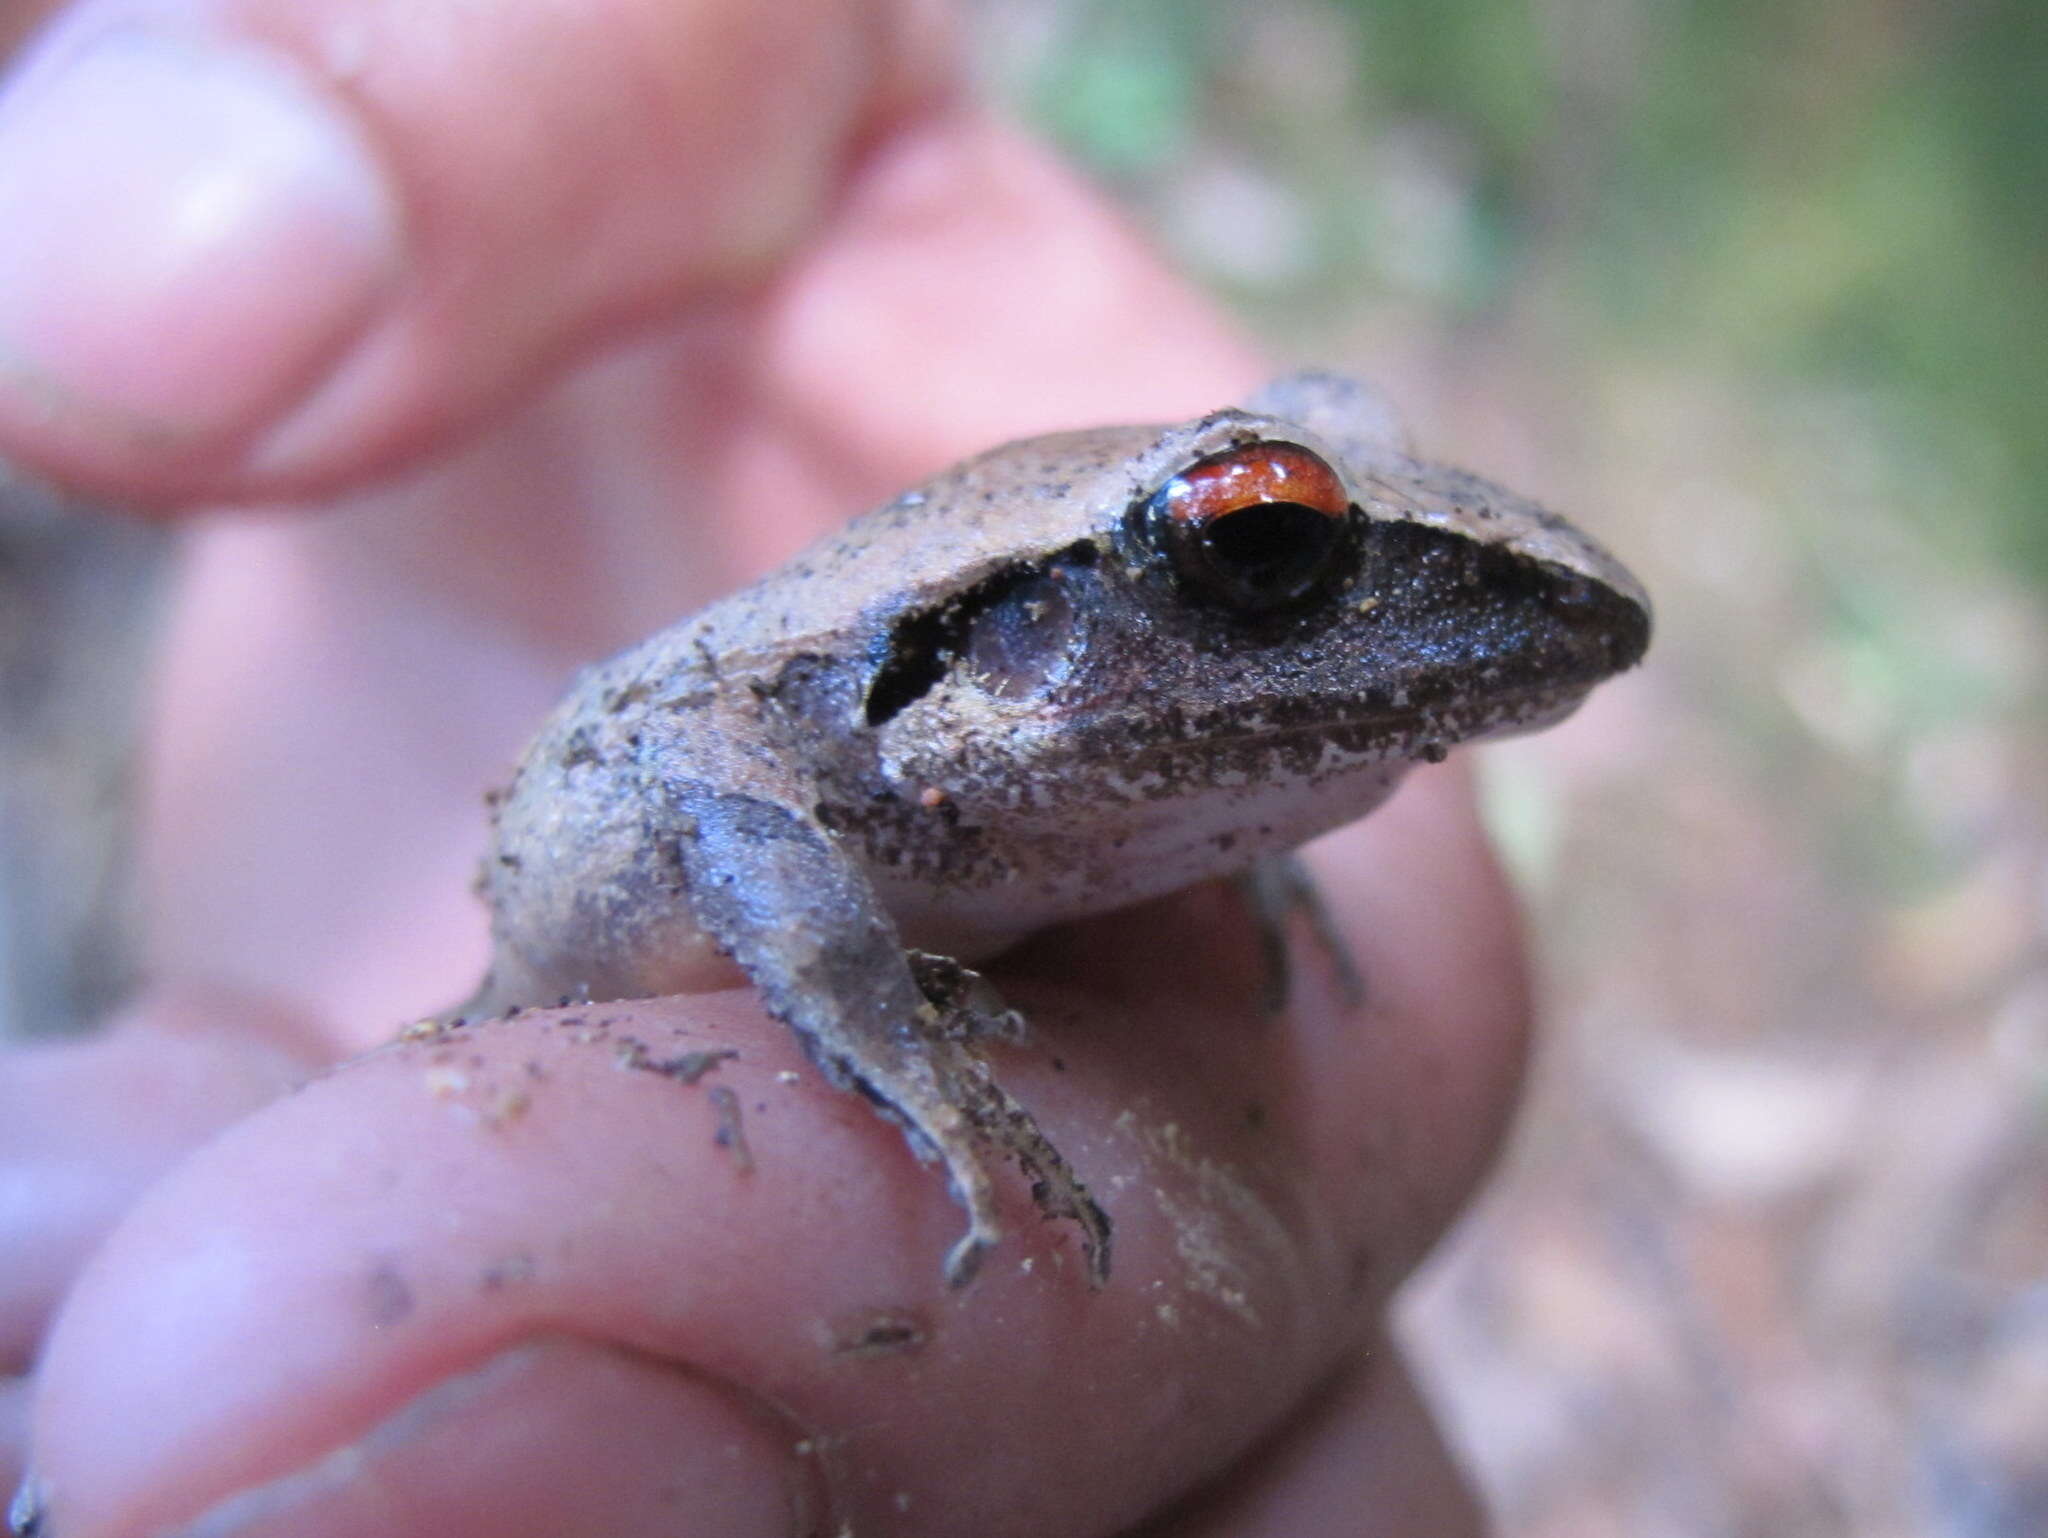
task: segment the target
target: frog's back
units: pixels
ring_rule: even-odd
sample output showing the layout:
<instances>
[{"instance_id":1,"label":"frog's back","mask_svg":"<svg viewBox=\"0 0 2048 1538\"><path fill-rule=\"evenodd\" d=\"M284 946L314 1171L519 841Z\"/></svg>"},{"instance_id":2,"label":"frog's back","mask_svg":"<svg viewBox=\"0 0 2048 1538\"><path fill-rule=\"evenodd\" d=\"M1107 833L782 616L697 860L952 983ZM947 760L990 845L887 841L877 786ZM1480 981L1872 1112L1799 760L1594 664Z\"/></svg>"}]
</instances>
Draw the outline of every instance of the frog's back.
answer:
<instances>
[{"instance_id":1,"label":"frog's back","mask_svg":"<svg viewBox=\"0 0 2048 1538\"><path fill-rule=\"evenodd\" d=\"M995 449L954 466L912 490L852 520L758 582L717 603L684 627L691 647L744 672L751 657L813 649L834 650L893 616L1021 563L1040 561L1105 531L1143 490L1133 477L1132 461L1165 430L1158 426L1121 426L1061 432Z\"/></svg>"}]
</instances>

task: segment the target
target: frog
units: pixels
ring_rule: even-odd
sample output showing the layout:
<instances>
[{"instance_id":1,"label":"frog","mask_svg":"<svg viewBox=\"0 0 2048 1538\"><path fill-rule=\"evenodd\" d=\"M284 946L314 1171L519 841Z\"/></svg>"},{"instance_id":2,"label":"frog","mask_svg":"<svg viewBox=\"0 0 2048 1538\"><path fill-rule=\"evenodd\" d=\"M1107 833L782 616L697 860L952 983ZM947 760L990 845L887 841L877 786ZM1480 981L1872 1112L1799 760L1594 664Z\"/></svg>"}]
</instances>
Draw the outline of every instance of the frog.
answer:
<instances>
[{"instance_id":1,"label":"frog","mask_svg":"<svg viewBox=\"0 0 2048 1538\"><path fill-rule=\"evenodd\" d=\"M1642 586L1609 552L1561 516L1474 473L1417 456L1384 395L1350 375L1305 369L1276 379L1235 405L1177 424L1082 428L1012 442L963 461L848 523L756 582L581 675L491 802L493 845L478 882L491 913L492 963L463 1016L703 990L738 969L825 1077L898 1126L918 1159L940 1164L966 1225L940 1266L946 1283L964 1287L1003 1236L1000 1167L1016 1163L1043 1218L1073 1224L1092 1284L1110 1276L1112 1221L1081 1176L992 1070L988 1046L1026 1028L974 967L1049 925L1110 913L1215 877L1303 896L1296 847L1381 805L1413 764L1440 761L1455 744L1550 726L1646 652L1652 613Z\"/></svg>"}]
</instances>

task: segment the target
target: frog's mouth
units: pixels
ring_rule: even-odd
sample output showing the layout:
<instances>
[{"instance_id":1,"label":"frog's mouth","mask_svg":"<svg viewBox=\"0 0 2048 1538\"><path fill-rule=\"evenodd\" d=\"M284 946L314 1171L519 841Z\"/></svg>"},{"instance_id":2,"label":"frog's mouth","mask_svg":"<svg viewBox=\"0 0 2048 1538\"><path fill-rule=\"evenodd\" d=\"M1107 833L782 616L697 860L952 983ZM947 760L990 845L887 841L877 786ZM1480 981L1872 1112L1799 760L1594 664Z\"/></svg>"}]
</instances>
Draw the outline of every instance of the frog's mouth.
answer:
<instances>
[{"instance_id":1,"label":"frog's mouth","mask_svg":"<svg viewBox=\"0 0 2048 1538\"><path fill-rule=\"evenodd\" d=\"M1297 769L1405 761L1440 761L1457 744L1543 729L1572 715L1599 680L1559 683L1458 704L1404 706L1373 698L1315 710L1288 709L1283 720L1249 712L1234 721L1225 714L1182 720L1170 709L1117 723L1102 722L1104 754L1145 761L1149 765L1219 761L1251 774L1253 765L1280 758Z\"/></svg>"}]
</instances>

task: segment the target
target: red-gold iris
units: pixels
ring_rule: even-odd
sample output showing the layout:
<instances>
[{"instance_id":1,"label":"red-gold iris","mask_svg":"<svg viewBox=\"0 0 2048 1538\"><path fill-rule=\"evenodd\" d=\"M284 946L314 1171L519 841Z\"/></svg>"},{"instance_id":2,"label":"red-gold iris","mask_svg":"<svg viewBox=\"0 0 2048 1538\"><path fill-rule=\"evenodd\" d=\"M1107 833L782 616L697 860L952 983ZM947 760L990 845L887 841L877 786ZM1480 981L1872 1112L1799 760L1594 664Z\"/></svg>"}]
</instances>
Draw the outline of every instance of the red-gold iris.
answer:
<instances>
[{"instance_id":1,"label":"red-gold iris","mask_svg":"<svg viewBox=\"0 0 2048 1538\"><path fill-rule=\"evenodd\" d=\"M1260 504L1291 503L1340 520L1348 511L1349 499L1339 474L1319 456L1298 445L1268 441L1233 449L1201 460L1162 487L1162 511L1177 523L1200 525Z\"/></svg>"},{"instance_id":2,"label":"red-gold iris","mask_svg":"<svg viewBox=\"0 0 2048 1538\"><path fill-rule=\"evenodd\" d=\"M1320 456L1299 445L1278 441L1258 441L1200 459L1161 485L1149 503L1153 539L1167 554L1181 580L1202 597L1252 617L1295 604L1324 589L1350 541L1345 538L1351 502L1340 474Z\"/></svg>"}]
</instances>

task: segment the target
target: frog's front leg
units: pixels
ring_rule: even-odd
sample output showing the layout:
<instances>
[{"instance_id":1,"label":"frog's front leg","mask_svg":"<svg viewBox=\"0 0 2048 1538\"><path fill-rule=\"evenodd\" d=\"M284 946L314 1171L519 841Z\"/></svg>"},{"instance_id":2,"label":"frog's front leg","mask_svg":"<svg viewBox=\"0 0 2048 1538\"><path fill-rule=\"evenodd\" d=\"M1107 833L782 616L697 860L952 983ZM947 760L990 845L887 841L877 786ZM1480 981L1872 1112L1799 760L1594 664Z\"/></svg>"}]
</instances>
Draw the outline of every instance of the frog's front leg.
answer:
<instances>
[{"instance_id":1,"label":"frog's front leg","mask_svg":"<svg viewBox=\"0 0 2048 1538\"><path fill-rule=\"evenodd\" d=\"M1341 932L1314 877L1297 852L1264 857L1237 878L1238 889L1253 916L1261 946L1264 975L1261 1001L1269 1015L1286 1009L1292 990L1293 966L1288 938L1289 923L1296 914L1304 918L1334 972L1340 1000L1353 1009L1366 1000L1365 979L1349 944Z\"/></svg>"},{"instance_id":2,"label":"frog's front leg","mask_svg":"<svg viewBox=\"0 0 2048 1538\"><path fill-rule=\"evenodd\" d=\"M666 746L656 764L661 791L679 819L678 852L697 924L750 976L769 1013L792 1028L830 1081L862 1094L903 1127L914 1152L944 1162L956 1198L968 1213L968 1229L946 1258L946 1277L955 1287L968 1281L1001 1230L987 1151L1013 1156L1031 1178L1034 1198L1044 1215L1077 1223L1093 1282L1107 1278L1110 1221L1029 1113L994 1080L974 1038L1007 1027L971 974L929 956L914 961L864 871L835 836L812 816L802 776L770 757L755 757L741 772L725 752L679 741Z\"/></svg>"}]
</instances>

